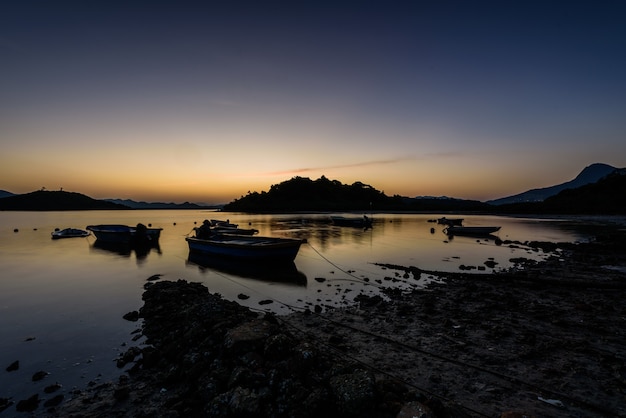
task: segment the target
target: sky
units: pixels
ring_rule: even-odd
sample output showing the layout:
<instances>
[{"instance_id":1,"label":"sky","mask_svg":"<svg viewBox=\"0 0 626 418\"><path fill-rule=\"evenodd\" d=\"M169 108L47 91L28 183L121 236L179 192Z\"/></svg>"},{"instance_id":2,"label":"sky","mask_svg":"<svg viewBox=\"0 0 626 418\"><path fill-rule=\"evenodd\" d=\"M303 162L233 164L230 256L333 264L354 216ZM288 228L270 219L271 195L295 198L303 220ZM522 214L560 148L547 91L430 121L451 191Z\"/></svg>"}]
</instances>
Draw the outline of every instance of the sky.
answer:
<instances>
[{"instance_id":1,"label":"sky","mask_svg":"<svg viewBox=\"0 0 626 418\"><path fill-rule=\"evenodd\" d=\"M75 191L97 199L114 198L170 202L225 203L298 176L316 179L322 176L348 184L360 181L392 196L444 196L485 201L570 181L588 165L598 162L626 168L626 1L434 1L203 1L0 1L0 189L19 194L41 189Z\"/></svg>"}]
</instances>

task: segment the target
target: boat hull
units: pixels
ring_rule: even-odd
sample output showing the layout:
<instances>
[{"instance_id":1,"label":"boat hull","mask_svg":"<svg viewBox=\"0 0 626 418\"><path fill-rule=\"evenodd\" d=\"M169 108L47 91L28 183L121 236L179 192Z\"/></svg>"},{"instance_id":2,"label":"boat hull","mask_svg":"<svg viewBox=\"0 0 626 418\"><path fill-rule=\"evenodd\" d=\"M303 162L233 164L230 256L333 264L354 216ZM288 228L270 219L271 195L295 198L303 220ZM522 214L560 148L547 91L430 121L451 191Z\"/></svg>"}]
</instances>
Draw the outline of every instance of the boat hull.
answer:
<instances>
[{"instance_id":1,"label":"boat hull","mask_svg":"<svg viewBox=\"0 0 626 418\"><path fill-rule=\"evenodd\" d=\"M491 226L479 227L466 227L452 226L445 229L446 235L454 235L477 236L486 236L491 234L500 230L500 226L489 227Z\"/></svg>"},{"instance_id":2,"label":"boat hull","mask_svg":"<svg viewBox=\"0 0 626 418\"><path fill-rule=\"evenodd\" d=\"M84 230L72 228L67 228L62 230L56 231L51 234L52 239L61 239L68 238L85 237L90 235L89 232Z\"/></svg>"},{"instance_id":3,"label":"boat hull","mask_svg":"<svg viewBox=\"0 0 626 418\"><path fill-rule=\"evenodd\" d=\"M219 257L249 261L262 262L293 261L298 253L302 241L295 239L249 236L219 235L209 239L185 238L188 243L190 252Z\"/></svg>"},{"instance_id":4,"label":"boat hull","mask_svg":"<svg viewBox=\"0 0 626 418\"><path fill-rule=\"evenodd\" d=\"M121 243L146 242L153 242L158 241L162 228L145 228L145 231L139 233L137 228L124 225L90 225L85 228L92 232L100 242L109 243Z\"/></svg>"}]
</instances>

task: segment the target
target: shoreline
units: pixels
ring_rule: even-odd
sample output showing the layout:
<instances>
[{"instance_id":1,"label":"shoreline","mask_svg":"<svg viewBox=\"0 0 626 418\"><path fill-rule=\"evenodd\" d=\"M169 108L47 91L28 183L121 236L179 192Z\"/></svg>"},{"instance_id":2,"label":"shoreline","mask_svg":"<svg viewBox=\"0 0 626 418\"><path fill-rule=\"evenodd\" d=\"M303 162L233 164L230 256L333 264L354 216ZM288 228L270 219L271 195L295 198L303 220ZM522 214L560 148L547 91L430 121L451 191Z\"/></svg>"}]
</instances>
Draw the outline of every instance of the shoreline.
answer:
<instances>
[{"instance_id":1,"label":"shoreline","mask_svg":"<svg viewBox=\"0 0 626 418\"><path fill-rule=\"evenodd\" d=\"M626 240L622 231L601 235L592 243L562 244L559 255L518 270L491 274L440 273L444 284L433 283L423 290L386 292L387 301L380 297L358 296L358 306L315 313L297 313L282 317L257 313L209 293L205 287L195 283L158 281L146 287L143 306L135 319L143 319L143 331L149 345L129 348L119 359L132 365L126 377L70 394L72 399L46 410L41 407L33 412L38 416L158 416L313 416L326 415L394 417L428 410L433 417L453 416L589 416L626 416L626 308L624 304L626 273ZM413 267L385 266L392 270L424 273Z\"/></svg>"}]
</instances>

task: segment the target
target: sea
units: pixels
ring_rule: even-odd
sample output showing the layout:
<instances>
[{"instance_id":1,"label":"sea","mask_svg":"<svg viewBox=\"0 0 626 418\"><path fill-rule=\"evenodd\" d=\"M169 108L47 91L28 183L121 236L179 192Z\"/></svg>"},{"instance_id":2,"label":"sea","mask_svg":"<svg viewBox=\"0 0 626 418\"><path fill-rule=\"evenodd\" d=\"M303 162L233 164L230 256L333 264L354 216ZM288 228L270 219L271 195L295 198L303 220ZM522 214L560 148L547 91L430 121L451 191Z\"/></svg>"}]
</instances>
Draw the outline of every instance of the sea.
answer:
<instances>
[{"instance_id":1,"label":"sea","mask_svg":"<svg viewBox=\"0 0 626 418\"><path fill-rule=\"evenodd\" d=\"M586 224L568 219L463 215L466 226L500 226L501 230L489 237L447 237L442 226L433 221L444 214L420 214L366 213L374 221L371 229L333 226L329 214L250 214L197 210L126 210L116 211L34 212L0 212L0 397L17 402L36 394L44 401L60 393L69 399L73 390L116 379L127 369L118 368L116 359L130 347L145 344L139 333L142 323L124 320L124 314L141 309L144 287L151 279L200 282L212 292L258 311L283 315L307 309L323 311L352 305L357 295L381 295L381 288L392 287L410 290L441 280L433 271L487 273L516 267L516 258L540 260L549 255L521 244L531 241L572 242L587 241L591 236ZM254 228L263 236L291 237L305 240L293 264L273 271L217 260L198 259L190 254L185 238L206 219L228 220L242 228ZM140 223L162 229L158 245L146 252L100 246L94 236L53 240L50 234L57 228L82 228L94 224L122 224L134 226ZM390 266L416 267L429 272L414 275ZM46 395L44 388L56 383L61 385L60 391ZM3 418L17 414L15 404L0 414ZM41 371L47 373L43 379L33 382L33 375ZM17 360L18 370L6 371ZM332 214L357 217L364 214Z\"/></svg>"}]
</instances>

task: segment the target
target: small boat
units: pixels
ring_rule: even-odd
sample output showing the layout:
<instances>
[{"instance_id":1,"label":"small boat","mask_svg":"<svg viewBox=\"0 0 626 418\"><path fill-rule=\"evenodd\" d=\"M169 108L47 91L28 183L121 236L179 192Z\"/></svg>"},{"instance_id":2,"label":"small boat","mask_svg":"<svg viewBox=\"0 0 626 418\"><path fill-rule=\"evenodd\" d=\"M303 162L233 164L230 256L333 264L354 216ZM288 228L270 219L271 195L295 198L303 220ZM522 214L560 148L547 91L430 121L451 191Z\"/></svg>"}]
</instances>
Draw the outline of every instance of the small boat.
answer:
<instances>
[{"instance_id":1,"label":"small boat","mask_svg":"<svg viewBox=\"0 0 626 418\"><path fill-rule=\"evenodd\" d=\"M221 220L211 219L210 222L211 227L233 228L237 228L239 224L234 224L229 222L228 218L226 221Z\"/></svg>"},{"instance_id":2,"label":"small boat","mask_svg":"<svg viewBox=\"0 0 626 418\"><path fill-rule=\"evenodd\" d=\"M77 237L85 237L90 235L90 232L81 229L71 228L66 228L61 230L57 229L51 233L52 239L72 238Z\"/></svg>"},{"instance_id":3,"label":"small boat","mask_svg":"<svg viewBox=\"0 0 626 418\"><path fill-rule=\"evenodd\" d=\"M254 235L260 232L256 229L246 229L235 227L228 227L218 226L211 229L211 231L218 234L239 235Z\"/></svg>"},{"instance_id":4,"label":"small boat","mask_svg":"<svg viewBox=\"0 0 626 418\"><path fill-rule=\"evenodd\" d=\"M437 218L437 223L440 224L450 226L461 226L464 219L462 218L449 218L443 217L438 219Z\"/></svg>"},{"instance_id":5,"label":"small boat","mask_svg":"<svg viewBox=\"0 0 626 418\"><path fill-rule=\"evenodd\" d=\"M497 226L450 226L443 230L448 235L453 235L476 236L486 236L491 234L500 230L501 227Z\"/></svg>"},{"instance_id":6,"label":"small boat","mask_svg":"<svg viewBox=\"0 0 626 418\"><path fill-rule=\"evenodd\" d=\"M271 237L247 236L237 235L217 234L206 239L202 239L191 237L186 238L191 252L214 256L258 262L264 262L293 261L295 258L303 241L298 239Z\"/></svg>"},{"instance_id":7,"label":"small boat","mask_svg":"<svg viewBox=\"0 0 626 418\"><path fill-rule=\"evenodd\" d=\"M85 228L92 232L100 242L113 243L120 243L143 244L158 241L162 228L149 228L140 223L136 227L114 224L90 225Z\"/></svg>"},{"instance_id":8,"label":"small boat","mask_svg":"<svg viewBox=\"0 0 626 418\"><path fill-rule=\"evenodd\" d=\"M342 226L364 228L372 228L372 220L365 215L362 217L355 217L333 216L330 217L333 224L338 226Z\"/></svg>"}]
</instances>

